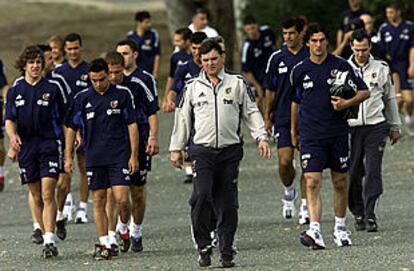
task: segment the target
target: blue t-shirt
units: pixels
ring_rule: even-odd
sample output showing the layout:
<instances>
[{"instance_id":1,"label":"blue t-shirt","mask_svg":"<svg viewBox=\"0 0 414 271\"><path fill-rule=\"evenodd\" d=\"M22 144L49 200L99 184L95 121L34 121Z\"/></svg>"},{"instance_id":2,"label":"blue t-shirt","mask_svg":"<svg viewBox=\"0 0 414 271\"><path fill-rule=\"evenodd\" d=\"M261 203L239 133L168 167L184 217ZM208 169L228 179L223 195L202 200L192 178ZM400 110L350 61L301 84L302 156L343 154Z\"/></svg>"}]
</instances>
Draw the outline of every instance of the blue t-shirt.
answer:
<instances>
[{"instance_id":1,"label":"blue t-shirt","mask_svg":"<svg viewBox=\"0 0 414 271\"><path fill-rule=\"evenodd\" d=\"M364 14L368 14L372 16L372 13L368 10L364 8L360 8L359 10L353 11L349 9L344 11L340 16L340 18L338 28L339 29L346 33L347 32L350 30L349 27L349 23L353 20L360 17L360 16Z\"/></svg>"},{"instance_id":2,"label":"blue t-shirt","mask_svg":"<svg viewBox=\"0 0 414 271\"><path fill-rule=\"evenodd\" d=\"M272 30L267 26L261 26L260 29L260 36L258 40L253 40L247 39L243 42L241 54L242 72L252 72L257 82L263 85L265 78L265 71L267 62L274 50L275 36Z\"/></svg>"},{"instance_id":3,"label":"blue t-shirt","mask_svg":"<svg viewBox=\"0 0 414 271\"><path fill-rule=\"evenodd\" d=\"M0 89L7 85L8 85L6 76L5 75L5 71L3 62L0 59ZM2 95L0 92L0 96Z\"/></svg>"},{"instance_id":4,"label":"blue t-shirt","mask_svg":"<svg viewBox=\"0 0 414 271\"><path fill-rule=\"evenodd\" d=\"M192 59L192 57L191 53L187 53L187 52L182 50L178 50L173 53L170 58L170 66L169 77L173 78L178 65L182 64Z\"/></svg>"},{"instance_id":5,"label":"blue t-shirt","mask_svg":"<svg viewBox=\"0 0 414 271\"><path fill-rule=\"evenodd\" d=\"M266 71L267 79L264 85L266 89L276 92L276 103L272 115L272 122L277 126L281 126L290 127L291 114L290 107L291 109L290 82L289 77L292 69L295 65L309 56L309 52L307 47L303 46L296 55L290 52L286 45L281 48L281 49L273 53L269 59Z\"/></svg>"},{"instance_id":6,"label":"blue t-shirt","mask_svg":"<svg viewBox=\"0 0 414 271\"><path fill-rule=\"evenodd\" d=\"M152 28L145 32L143 36L139 36L135 31L131 31L127 34L127 38L135 42L138 52L137 64L139 68L144 70L152 74L154 66L154 61L155 57L161 53L159 36L157 31Z\"/></svg>"},{"instance_id":7,"label":"blue t-shirt","mask_svg":"<svg viewBox=\"0 0 414 271\"><path fill-rule=\"evenodd\" d=\"M379 30L379 36L382 46L385 50L391 57L391 67L393 71L395 63L402 63L400 62L409 63L409 53L410 49L414 46L414 24L409 21L403 21L396 27L388 23L383 23Z\"/></svg>"},{"instance_id":8,"label":"blue t-shirt","mask_svg":"<svg viewBox=\"0 0 414 271\"><path fill-rule=\"evenodd\" d=\"M338 75L348 72L350 76L350 80L349 85L354 86L354 90L369 90L362 79L354 71L347 61L328 53L327 57L320 65L313 62L308 58L297 64L293 69L291 73L292 97L293 101L299 104L298 123L299 136L301 140L323 139L347 135L349 131L349 127L347 121L341 117L341 113L334 110L331 104L331 98L330 89Z\"/></svg>"},{"instance_id":9,"label":"blue t-shirt","mask_svg":"<svg viewBox=\"0 0 414 271\"><path fill-rule=\"evenodd\" d=\"M65 62L62 64L56 67L54 73L62 75L70 88L70 100L79 92L87 88L91 85L90 81L88 77L88 70L89 66L87 62L82 61L78 66L74 68L70 66L69 62Z\"/></svg>"},{"instance_id":10,"label":"blue t-shirt","mask_svg":"<svg viewBox=\"0 0 414 271\"><path fill-rule=\"evenodd\" d=\"M127 163L130 156L130 149L128 129L128 125L136 122L135 105L133 101L132 94L129 89L118 85L110 85L109 89L103 94L99 94L92 86L78 93L74 98L74 102L70 112L70 116L67 120L67 126L74 130L83 129L84 133L84 143L86 154L86 167L101 166L105 166L117 163Z\"/></svg>"},{"instance_id":11,"label":"blue t-shirt","mask_svg":"<svg viewBox=\"0 0 414 271\"><path fill-rule=\"evenodd\" d=\"M182 93L183 90L186 82L190 79L194 78L200 74L201 68L195 63L193 59L190 59L190 60L184 63L178 65L176 71L174 75L174 80L172 88L172 90L178 94Z\"/></svg>"},{"instance_id":12,"label":"blue t-shirt","mask_svg":"<svg viewBox=\"0 0 414 271\"><path fill-rule=\"evenodd\" d=\"M43 78L34 86L28 84L23 77L15 81L13 86L9 90L7 96L6 110L5 119L15 122L17 126L17 131L22 140L30 138L59 139L63 137L62 125L64 121L65 103L65 97L59 89L57 83Z\"/></svg>"}]
</instances>

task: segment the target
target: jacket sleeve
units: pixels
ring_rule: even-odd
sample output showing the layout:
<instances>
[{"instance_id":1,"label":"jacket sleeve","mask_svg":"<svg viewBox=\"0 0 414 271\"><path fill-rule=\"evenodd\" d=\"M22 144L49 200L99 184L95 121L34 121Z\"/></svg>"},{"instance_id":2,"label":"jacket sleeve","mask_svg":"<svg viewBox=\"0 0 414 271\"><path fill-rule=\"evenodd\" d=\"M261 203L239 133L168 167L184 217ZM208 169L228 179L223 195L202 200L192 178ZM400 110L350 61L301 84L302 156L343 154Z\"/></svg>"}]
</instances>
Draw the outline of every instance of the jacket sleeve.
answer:
<instances>
[{"instance_id":1,"label":"jacket sleeve","mask_svg":"<svg viewBox=\"0 0 414 271\"><path fill-rule=\"evenodd\" d=\"M188 142L190 138L190 134L193 126L192 119L192 115L193 109L192 111L191 96L191 90L194 84L190 84L185 87L184 92L176 108L174 118L174 124L171 136L169 151L179 151L184 149Z\"/></svg>"},{"instance_id":2,"label":"jacket sleeve","mask_svg":"<svg viewBox=\"0 0 414 271\"><path fill-rule=\"evenodd\" d=\"M241 84L242 103L241 114L243 121L250 132L252 137L256 140L268 139L267 134L264 127L264 122L261 114L256 104L255 96L250 88L244 80L240 80Z\"/></svg>"},{"instance_id":3,"label":"jacket sleeve","mask_svg":"<svg viewBox=\"0 0 414 271\"><path fill-rule=\"evenodd\" d=\"M383 100L385 108L384 113L385 117L387 121L390 125L392 131L399 131L401 123L401 120L399 115L398 110L395 94L395 89L393 84L392 83L391 75L390 71L388 67L387 67L383 69L384 73L383 76L384 80L383 84L384 90L384 95Z\"/></svg>"}]
</instances>

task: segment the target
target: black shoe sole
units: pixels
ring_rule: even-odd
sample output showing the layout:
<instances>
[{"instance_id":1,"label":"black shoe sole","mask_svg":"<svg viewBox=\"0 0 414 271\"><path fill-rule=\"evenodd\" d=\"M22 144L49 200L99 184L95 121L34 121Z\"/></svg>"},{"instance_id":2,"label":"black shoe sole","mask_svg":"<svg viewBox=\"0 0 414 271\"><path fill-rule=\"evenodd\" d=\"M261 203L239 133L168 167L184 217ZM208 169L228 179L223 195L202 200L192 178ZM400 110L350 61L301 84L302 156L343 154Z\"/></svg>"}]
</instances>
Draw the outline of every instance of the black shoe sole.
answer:
<instances>
[{"instance_id":1,"label":"black shoe sole","mask_svg":"<svg viewBox=\"0 0 414 271\"><path fill-rule=\"evenodd\" d=\"M318 250L325 249L325 247L320 246L316 244L314 240L305 233L307 232L303 232L300 236L300 240L301 244L307 247L311 247L314 250Z\"/></svg>"}]
</instances>

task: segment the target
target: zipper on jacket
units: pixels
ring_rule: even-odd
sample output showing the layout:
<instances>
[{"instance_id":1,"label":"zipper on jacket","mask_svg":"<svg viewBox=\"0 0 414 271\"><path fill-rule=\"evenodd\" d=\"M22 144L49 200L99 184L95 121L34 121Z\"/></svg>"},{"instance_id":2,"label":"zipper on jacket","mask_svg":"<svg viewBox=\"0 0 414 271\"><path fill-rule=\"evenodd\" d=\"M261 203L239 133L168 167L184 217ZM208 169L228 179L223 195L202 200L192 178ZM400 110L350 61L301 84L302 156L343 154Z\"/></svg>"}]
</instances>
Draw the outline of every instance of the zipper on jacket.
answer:
<instances>
[{"instance_id":1,"label":"zipper on jacket","mask_svg":"<svg viewBox=\"0 0 414 271\"><path fill-rule=\"evenodd\" d=\"M365 126L364 111L364 101L362 101L361 104L361 113L362 121L362 125ZM364 76L363 67L360 68L361 72L361 77L364 82Z\"/></svg>"},{"instance_id":2,"label":"zipper on jacket","mask_svg":"<svg viewBox=\"0 0 414 271\"><path fill-rule=\"evenodd\" d=\"M215 126L216 130L215 128L216 138L216 148L218 148L218 135L219 137L218 130L218 113L217 96L216 89L217 83L216 86L213 87L213 91L215 99Z\"/></svg>"}]
</instances>

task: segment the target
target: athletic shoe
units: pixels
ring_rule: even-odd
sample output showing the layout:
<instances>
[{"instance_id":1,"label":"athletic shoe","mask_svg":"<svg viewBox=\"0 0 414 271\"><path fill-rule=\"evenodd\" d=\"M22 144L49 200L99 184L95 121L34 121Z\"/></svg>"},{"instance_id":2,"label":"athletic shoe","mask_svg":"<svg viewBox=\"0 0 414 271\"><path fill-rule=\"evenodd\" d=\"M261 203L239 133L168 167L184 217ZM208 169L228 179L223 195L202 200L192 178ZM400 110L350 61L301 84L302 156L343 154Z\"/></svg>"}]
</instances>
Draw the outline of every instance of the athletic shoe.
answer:
<instances>
[{"instance_id":1,"label":"athletic shoe","mask_svg":"<svg viewBox=\"0 0 414 271\"><path fill-rule=\"evenodd\" d=\"M5 184L5 180L4 176L0 176L0 192L4 190Z\"/></svg>"},{"instance_id":2,"label":"athletic shoe","mask_svg":"<svg viewBox=\"0 0 414 271\"><path fill-rule=\"evenodd\" d=\"M45 244L43 248L42 254L43 258L47 258L56 257L58 255L58 251L56 246L52 243L48 244Z\"/></svg>"},{"instance_id":3,"label":"athletic shoe","mask_svg":"<svg viewBox=\"0 0 414 271\"><path fill-rule=\"evenodd\" d=\"M44 242L41 229L38 229L38 228L34 230L31 236L31 239L33 243L38 244L42 244Z\"/></svg>"},{"instance_id":4,"label":"athletic shoe","mask_svg":"<svg viewBox=\"0 0 414 271\"><path fill-rule=\"evenodd\" d=\"M199 254L198 261L200 267L207 267L211 265L211 264L212 247L208 246L203 249L199 250Z\"/></svg>"},{"instance_id":5,"label":"athletic shoe","mask_svg":"<svg viewBox=\"0 0 414 271\"><path fill-rule=\"evenodd\" d=\"M76 224L83 224L88 223L87 214L86 215L86 210L83 208L78 207L76 216L75 221Z\"/></svg>"},{"instance_id":6,"label":"athletic shoe","mask_svg":"<svg viewBox=\"0 0 414 271\"><path fill-rule=\"evenodd\" d=\"M302 225L309 224L310 222L308 210L306 205L301 205L300 207L298 217L299 215L299 224Z\"/></svg>"},{"instance_id":7,"label":"athletic shoe","mask_svg":"<svg viewBox=\"0 0 414 271\"><path fill-rule=\"evenodd\" d=\"M185 175L184 183L192 183L193 175Z\"/></svg>"},{"instance_id":8,"label":"athletic shoe","mask_svg":"<svg viewBox=\"0 0 414 271\"><path fill-rule=\"evenodd\" d=\"M124 233L119 233L120 245L120 251L124 253L128 251L130 247L131 243L130 235L129 230Z\"/></svg>"},{"instance_id":9,"label":"athletic shoe","mask_svg":"<svg viewBox=\"0 0 414 271\"><path fill-rule=\"evenodd\" d=\"M334 232L334 241L339 247L350 246L352 245L352 242L350 238L350 232L349 232L344 228L346 227L342 227L340 228L336 228Z\"/></svg>"},{"instance_id":10,"label":"athletic shoe","mask_svg":"<svg viewBox=\"0 0 414 271\"><path fill-rule=\"evenodd\" d=\"M131 249L134 252L139 252L143 251L142 236L141 236L137 238L135 237L131 237L132 244Z\"/></svg>"},{"instance_id":11,"label":"athletic shoe","mask_svg":"<svg viewBox=\"0 0 414 271\"><path fill-rule=\"evenodd\" d=\"M356 231L362 231L366 229L366 225L365 220L363 216L355 216L355 222L354 226Z\"/></svg>"},{"instance_id":12,"label":"athletic shoe","mask_svg":"<svg viewBox=\"0 0 414 271\"><path fill-rule=\"evenodd\" d=\"M218 237L217 230L214 230L210 232L211 240L212 238L211 245L213 247L218 247L218 243L219 243Z\"/></svg>"},{"instance_id":13,"label":"athletic shoe","mask_svg":"<svg viewBox=\"0 0 414 271\"><path fill-rule=\"evenodd\" d=\"M95 260L111 260L113 255L111 249L107 249L104 245L98 244L95 245L95 250L93 256Z\"/></svg>"},{"instance_id":14,"label":"athletic shoe","mask_svg":"<svg viewBox=\"0 0 414 271\"><path fill-rule=\"evenodd\" d=\"M325 244L323 240L322 233L321 235L320 231L314 229L310 229L308 230L303 232L300 236L300 242L305 246L310 247L314 250L323 249L325 249Z\"/></svg>"},{"instance_id":15,"label":"athletic shoe","mask_svg":"<svg viewBox=\"0 0 414 271\"><path fill-rule=\"evenodd\" d=\"M118 256L119 254L119 248L117 244L111 244L111 251L113 256Z\"/></svg>"},{"instance_id":16,"label":"athletic shoe","mask_svg":"<svg viewBox=\"0 0 414 271\"><path fill-rule=\"evenodd\" d=\"M67 232L65 228L66 221L64 220L66 219L61 219L63 220L56 221L56 235L59 239L64 240L66 238Z\"/></svg>"},{"instance_id":17,"label":"athletic shoe","mask_svg":"<svg viewBox=\"0 0 414 271\"><path fill-rule=\"evenodd\" d=\"M367 231L370 232L377 232L378 230L378 224L377 224L375 219L367 219L367 225L368 223Z\"/></svg>"},{"instance_id":18,"label":"athletic shoe","mask_svg":"<svg viewBox=\"0 0 414 271\"><path fill-rule=\"evenodd\" d=\"M294 204L297 197L297 194L295 189L293 189L293 194L291 195L287 195L284 193L282 201L283 203L282 214L285 219L290 219L294 217L295 215L295 206Z\"/></svg>"},{"instance_id":19,"label":"athletic shoe","mask_svg":"<svg viewBox=\"0 0 414 271\"><path fill-rule=\"evenodd\" d=\"M220 262L221 262L223 268L230 268L235 266L234 257L233 255L222 254L220 258Z\"/></svg>"},{"instance_id":20,"label":"athletic shoe","mask_svg":"<svg viewBox=\"0 0 414 271\"><path fill-rule=\"evenodd\" d=\"M65 203L62 213L63 211L63 215L69 223L71 220L72 222L74 210L74 206L73 201L65 201Z\"/></svg>"}]
</instances>

